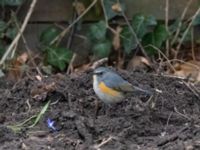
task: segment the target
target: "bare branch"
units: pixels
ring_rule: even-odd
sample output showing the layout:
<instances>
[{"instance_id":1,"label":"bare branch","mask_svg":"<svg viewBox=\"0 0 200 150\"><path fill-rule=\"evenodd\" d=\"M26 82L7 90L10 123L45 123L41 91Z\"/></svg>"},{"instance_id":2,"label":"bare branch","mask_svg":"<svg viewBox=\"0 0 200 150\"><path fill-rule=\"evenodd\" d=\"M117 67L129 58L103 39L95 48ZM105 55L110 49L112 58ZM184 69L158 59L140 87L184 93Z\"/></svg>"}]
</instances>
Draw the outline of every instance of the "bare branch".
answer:
<instances>
[{"instance_id":1,"label":"bare branch","mask_svg":"<svg viewBox=\"0 0 200 150\"><path fill-rule=\"evenodd\" d=\"M92 7L96 4L97 0L94 0L85 10L81 15L77 17L77 19L64 30L57 36L52 40L50 44L52 45L53 44L56 42L58 43L56 44L60 43L60 42L62 39L66 34L69 30L71 28L86 14Z\"/></svg>"},{"instance_id":2,"label":"bare branch","mask_svg":"<svg viewBox=\"0 0 200 150\"><path fill-rule=\"evenodd\" d=\"M15 38L10 45L3 56L0 61L0 66L3 64L8 56L12 51L18 43L19 40L27 25L30 18L32 14L34 9L37 2L37 0L33 0L31 4L30 3L30 7L27 14L21 27L18 33Z\"/></svg>"},{"instance_id":3,"label":"bare branch","mask_svg":"<svg viewBox=\"0 0 200 150\"><path fill-rule=\"evenodd\" d=\"M176 49L177 50L176 55L175 59L176 57L177 59L177 55L183 42L191 27L193 23L193 22L197 16L200 12L200 6L198 9L192 17L190 22L187 28L183 34L183 35Z\"/></svg>"}]
</instances>

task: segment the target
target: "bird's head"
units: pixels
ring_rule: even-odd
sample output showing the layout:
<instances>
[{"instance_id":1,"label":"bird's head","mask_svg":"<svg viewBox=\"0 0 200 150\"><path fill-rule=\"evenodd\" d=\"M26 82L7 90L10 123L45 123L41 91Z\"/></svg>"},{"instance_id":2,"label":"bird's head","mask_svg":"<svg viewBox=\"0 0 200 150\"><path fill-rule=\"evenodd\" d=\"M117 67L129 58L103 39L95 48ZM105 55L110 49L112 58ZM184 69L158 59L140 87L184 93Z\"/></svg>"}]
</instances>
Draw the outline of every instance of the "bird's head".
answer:
<instances>
[{"instance_id":1,"label":"bird's head","mask_svg":"<svg viewBox=\"0 0 200 150\"><path fill-rule=\"evenodd\" d=\"M100 68L95 69L93 73L93 78L94 80L101 81L102 79L105 75L106 74L110 72L111 72L111 70L105 67L98 67Z\"/></svg>"}]
</instances>

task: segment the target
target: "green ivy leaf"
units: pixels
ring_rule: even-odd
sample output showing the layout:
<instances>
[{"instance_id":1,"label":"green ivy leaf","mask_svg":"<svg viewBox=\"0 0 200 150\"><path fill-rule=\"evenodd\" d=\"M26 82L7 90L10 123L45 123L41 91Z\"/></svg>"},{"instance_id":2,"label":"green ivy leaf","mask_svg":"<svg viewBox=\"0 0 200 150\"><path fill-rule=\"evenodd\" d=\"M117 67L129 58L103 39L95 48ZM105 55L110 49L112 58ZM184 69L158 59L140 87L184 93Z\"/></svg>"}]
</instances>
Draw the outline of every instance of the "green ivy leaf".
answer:
<instances>
[{"instance_id":1,"label":"green ivy leaf","mask_svg":"<svg viewBox=\"0 0 200 150\"><path fill-rule=\"evenodd\" d=\"M6 50L6 49L3 45L1 41L0 42L0 57L2 57Z\"/></svg>"},{"instance_id":2,"label":"green ivy leaf","mask_svg":"<svg viewBox=\"0 0 200 150\"><path fill-rule=\"evenodd\" d=\"M0 21L0 34L3 33L7 26L5 22L1 20Z\"/></svg>"},{"instance_id":3,"label":"green ivy leaf","mask_svg":"<svg viewBox=\"0 0 200 150\"><path fill-rule=\"evenodd\" d=\"M66 67L66 66L70 61L72 57L73 53L68 49L64 48L60 48L51 47L47 48L47 62L51 65L61 70L62 72Z\"/></svg>"},{"instance_id":4,"label":"green ivy leaf","mask_svg":"<svg viewBox=\"0 0 200 150\"><path fill-rule=\"evenodd\" d=\"M156 42L156 46L160 48L161 47L163 42L166 41L169 35L169 33L167 31L165 26L163 25L158 25L155 29L155 31L154 32L156 41L154 42Z\"/></svg>"},{"instance_id":5,"label":"green ivy leaf","mask_svg":"<svg viewBox=\"0 0 200 150\"><path fill-rule=\"evenodd\" d=\"M192 25L195 26L200 25L200 15L196 15L198 16L193 20Z\"/></svg>"},{"instance_id":6,"label":"green ivy leaf","mask_svg":"<svg viewBox=\"0 0 200 150\"><path fill-rule=\"evenodd\" d=\"M125 26L127 27L124 27L121 34L123 36L121 37L122 43L123 48L124 46L125 53L129 54L131 51L132 50L136 48L137 47L137 43L135 38L129 28L130 27Z\"/></svg>"},{"instance_id":7,"label":"green ivy leaf","mask_svg":"<svg viewBox=\"0 0 200 150\"><path fill-rule=\"evenodd\" d=\"M151 16L145 16L142 14L136 14L133 18L131 24L132 27L136 34L139 41L141 41L141 40L146 33L147 35L148 29L148 27L151 25L156 25L157 23L155 17ZM124 27L121 34L122 36L121 41L122 39L122 44L126 53L128 54L134 49L137 47L137 41L135 37L130 30L130 28L126 26L127 27Z\"/></svg>"},{"instance_id":8,"label":"green ivy leaf","mask_svg":"<svg viewBox=\"0 0 200 150\"><path fill-rule=\"evenodd\" d=\"M18 6L22 4L25 0L0 0L0 5L7 6L5 5L12 6Z\"/></svg>"},{"instance_id":9,"label":"green ivy leaf","mask_svg":"<svg viewBox=\"0 0 200 150\"><path fill-rule=\"evenodd\" d=\"M184 35L183 43L186 42L192 41L191 40L192 36L191 31L191 27L185 36ZM185 30L180 33L180 38L182 38L185 31Z\"/></svg>"},{"instance_id":10,"label":"green ivy leaf","mask_svg":"<svg viewBox=\"0 0 200 150\"><path fill-rule=\"evenodd\" d=\"M184 22L183 21L180 28L179 26L180 30L180 34L179 32L178 37L176 41L173 41L175 42L171 44L173 44L178 43L181 37L182 39L183 35L188 27L188 23ZM179 23L180 23L180 19L177 19L174 23L169 26L169 30L171 35L177 31ZM191 40L191 30L190 28L183 41L183 42L187 42ZM198 21L197 20L193 22L194 24L192 25L198 25ZM173 38L173 36L169 37L172 38Z\"/></svg>"},{"instance_id":11,"label":"green ivy leaf","mask_svg":"<svg viewBox=\"0 0 200 150\"><path fill-rule=\"evenodd\" d=\"M146 34L148 30L148 26L155 25L157 24L157 22L155 18L156 17L150 16L145 16L141 14L138 14L134 16L132 20L132 24L131 22L133 28L136 33L138 38L140 39Z\"/></svg>"},{"instance_id":12,"label":"green ivy leaf","mask_svg":"<svg viewBox=\"0 0 200 150\"><path fill-rule=\"evenodd\" d=\"M147 33L143 38L142 43L144 47L145 45L145 49L146 51L149 55L153 55L156 54L157 51L152 47L149 45L154 45L155 47L155 37L153 32L149 33Z\"/></svg>"},{"instance_id":13,"label":"green ivy leaf","mask_svg":"<svg viewBox=\"0 0 200 150\"><path fill-rule=\"evenodd\" d=\"M94 55L98 57L99 58L101 58L108 57L108 56L110 53L112 44L111 43L109 40L105 40L105 41L100 42L94 45L93 49Z\"/></svg>"},{"instance_id":14,"label":"green ivy leaf","mask_svg":"<svg viewBox=\"0 0 200 150\"><path fill-rule=\"evenodd\" d=\"M5 36L6 34L6 37L11 39L12 41L14 39L18 31L17 32L17 28L13 27L12 28L8 28L8 31L7 29Z\"/></svg>"},{"instance_id":15,"label":"green ivy leaf","mask_svg":"<svg viewBox=\"0 0 200 150\"><path fill-rule=\"evenodd\" d=\"M103 3L105 8L106 14L108 18L108 20L111 19L116 16L120 16L123 15L119 12L116 12L112 10L112 6L117 3L118 3L118 0L103 0ZM120 6L121 4L122 11L126 10L125 9L125 4L124 0L119 0Z\"/></svg>"},{"instance_id":16,"label":"green ivy leaf","mask_svg":"<svg viewBox=\"0 0 200 150\"><path fill-rule=\"evenodd\" d=\"M51 26L47 28L41 33L40 38L40 42L45 45L50 45L51 41L60 34L60 30L57 28L53 26Z\"/></svg>"},{"instance_id":17,"label":"green ivy leaf","mask_svg":"<svg viewBox=\"0 0 200 150\"><path fill-rule=\"evenodd\" d=\"M88 38L93 42L95 42L100 40L102 40L100 41L105 40L107 28L105 22L103 21L98 21L100 22L91 25L89 29Z\"/></svg>"},{"instance_id":18,"label":"green ivy leaf","mask_svg":"<svg viewBox=\"0 0 200 150\"><path fill-rule=\"evenodd\" d=\"M175 33L177 30L178 26L180 22L180 19L176 19L170 26L169 24L169 29L170 33Z\"/></svg>"},{"instance_id":19,"label":"green ivy leaf","mask_svg":"<svg viewBox=\"0 0 200 150\"><path fill-rule=\"evenodd\" d=\"M153 32L147 34L143 37L142 42L143 45L146 46L145 50L146 50L148 54L153 55L157 53L157 51L153 48L147 45L152 45L158 48L162 48L161 47L164 41L166 41L169 35L169 34L166 30L165 26L163 25L158 25Z\"/></svg>"}]
</instances>

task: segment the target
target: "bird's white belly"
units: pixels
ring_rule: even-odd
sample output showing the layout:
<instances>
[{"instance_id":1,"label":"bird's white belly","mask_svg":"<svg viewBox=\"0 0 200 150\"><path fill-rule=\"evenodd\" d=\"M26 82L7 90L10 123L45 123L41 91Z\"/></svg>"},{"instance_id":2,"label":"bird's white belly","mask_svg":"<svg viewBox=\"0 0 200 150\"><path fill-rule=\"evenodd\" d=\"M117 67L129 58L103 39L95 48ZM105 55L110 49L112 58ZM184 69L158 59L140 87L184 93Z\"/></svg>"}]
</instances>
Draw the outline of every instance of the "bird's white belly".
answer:
<instances>
[{"instance_id":1,"label":"bird's white belly","mask_svg":"<svg viewBox=\"0 0 200 150\"><path fill-rule=\"evenodd\" d=\"M120 94L116 96L108 95L110 94L103 93L99 87L98 83L95 76L93 78L93 87L95 92L99 99L103 101L104 103L108 104L117 103L122 101L124 97L123 94Z\"/></svg>"}]
</instances>

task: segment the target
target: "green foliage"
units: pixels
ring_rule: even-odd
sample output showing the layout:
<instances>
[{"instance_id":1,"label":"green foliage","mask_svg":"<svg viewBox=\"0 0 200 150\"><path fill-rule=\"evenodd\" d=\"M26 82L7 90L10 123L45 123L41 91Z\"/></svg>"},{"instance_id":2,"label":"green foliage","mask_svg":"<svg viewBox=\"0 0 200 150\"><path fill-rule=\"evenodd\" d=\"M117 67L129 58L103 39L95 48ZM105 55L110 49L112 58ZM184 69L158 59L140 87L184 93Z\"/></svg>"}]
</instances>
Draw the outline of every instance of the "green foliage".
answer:
<instances>
[{"instance_id":1,"label":"green foliage","mask_svg":"<svg viewBox=\"0 0 200 150\"><path fill-rule=\"evenodd\" d=\"M149 31L149 26L152 26L157 24L157 22L155 18L151 16L145 16L141 14L136 14L133 18L131 22L131 26L135 32L138 39L144 46L151 45L153 45L158 48L161 48L164 41L168 38L169 34L166 30L164 25L157 25L155 29L153 31ZM92 43L92 48L94 55L98 57L99 58L101 58L109 56L111 50L112 44L110 40L106 37L107 32L106 23L103 21L98 21L100 22L91 25L89 29L88 36L88 37ZM136 38L131 31L131 29L127 26L125 26L122 31L121 35L121 39L122 45L126 54L128 54L134 49L138 46L138 44ZM148 54L153 55L156 51L151 47L146 47L145 50L146 50Z\"/></svg>"},{"instance_id":2,"label":"green foliage","mask_svg":"<svg viewBox=\"0 0 200 150\"><path fill-rule=\"evenodd\" d=\"M48 47L46 51L47 53L47 62L51 65L61 70L62 72L66 67L66 66L70 61L72 57L73 53L68 49L59 47L60 48L53 47L49 47L49 49Z\"/></svg>"},{"instance_id":3,"label":"green foliage","mask_svg":"<svg viewBox=\"0 0 200 150\"><path fill-rule=\"evenodd\" d=\"M7 26L5 22L1 20L0 21L0 57L4 54L5 50L5 46L3 44L3 40L2 40L4 36L4 32L5 32Z\"/></svg>"},{"instance_id":4,"label":"green foliage","mask_svg":"<svg viewBox=\"0 0 200 150\"><path fill-rule=\"evenodd\" d=\"M39 113L32 116L27 119L21 123L14 125L8 125L7 127L11 129L12 130L14 130L12 131L16 133L20 132L23 128L32 128L36 126L42 118L47 111L49 107L50 101L48 101L43 107ZM31 125L28 124L32 123L31 124Z\"/></svg>"},{"instance_id":5,"label":"green foliage","mask_svg":"<svg viewBox=\"0 0 200 150\"><path fill-rule=\"evenodd\" d=\"M137 47L137 43L136 39L133 35L129 28L130 27L125 26L127 27L124 27L121 34L122 35L122 39L121 37L123 48L124 46L125 53L129 54L131 51Z\"/></svg>"},{"instance_id":6,"label":"green foliage","mask_svg":"<svg viewBox=\"0 0 200 150\"><path fill-rule=\"evenodd\" d=\"M200 15L197 15L197 16L192 23L193 27L194 26L200 25Z\"/></svg>"},{"instance_id":7,"label":"green foliage","mask_svg":"<svg viewBox=\"0 0 200 150\"><path fill-rule=\"evenodd\" d=\"M158 25L153 32L148 33L143 37L142 42L143 46L145 46L145 49L149 55L153 55L157 53L157 51L152 47L148 45L152 45L160 49L163 43L164 42L166 41L169 35L169 34L166 30L165 26L163 25Z\"/></svg>"},{"instance_id":8,"label":"green foliage","mask_svg":"<svg viewBox=\"0 0 200 150\"><path fill-rule=\"evenodd\" d=\"M3 55L6 49L6 48L9 44L10 43L4 40L5 38L11 40L13 40L17 33L17 28L12 26L13 25L7 25L7 23L2 20L0 20L0 57Z\"/></svg>"},{"instance_id":9,"label":"green foliage","mask_svg":"<svg viewBox=\"0 0 200 150\"><path fill-rule=\"evenodd\" d=\"M10 14L5 13L5 18L0 18L0 56L1 58L4 53L6 49L6 47L8 47L10 43L10 41L12 41L15 37L18 31L18 29L15 24L15 22L11 16L11 12L12 12L10 7L8 7L10 11ZM1 9L5 7L6 8L8 8L4 6L19 6L26 0L0 0L0 5ZM7 18L5 19L8 19L7 23L4 19Z\"/></svg>"},{"instance_id":10,"label":"green foliage","mask_svg":"<svg viewBox=\"0 0 200 150\"><path fill-rule=\"evenodd\" d=\"M0 40L5 37L11 40L13 40L17 33L17 28L16 27L12 25L12 22L11 25L8 26L7 23L2 20L0 20Z\"/></svg>"},{"instance_id":11,"label":"green foliage","mask_svg":"<svg viewBox=\"0 0 200 150\"><path fill-rule=\"evenodd\" d=\"M7 26L6 23L2 20L0 20L0 37L2 37L1 33L2 34L3 33Z\"/></svg>"},{"instance_id":12,"label":"green foliage","mask_svg":"<svg viewBox=\"0 0 200 150\"><path fill-rule=\"evenodd\" d=\"M120 44L118 43L123 50L126 55L130 54L133 50L137 48L139 42L143 45L148 55L154 55L158 52L152 47L148 45L151 45L161 49L164 43L167 39L173 39L175 33L179 27L180 19L178 19L173 23L169 27L169 33L167 32L165 27L163 24L159 24L153 16L141 14L135 14L130 22L131 29L128 25L123 26L122 33L121 31L120 36L121 40L118 40ZM68 49L58 45L52 45L51 43L62 31L54 26L50 26L41 33L39 39L41 44L41 48L45 54L46 57L45 60L50 66L58 69L63 71L69 63L73 55L72 51ZM93 55L98 58L108 57L111 51L112 47L112 43L111 39L114 38L110 36L117 36L107 31L107 22L101 20L96 23L92 23L87 32L87 37L91 43L92 51ZM12 19L9 19L12 21L8 23L0 19L0 58L4 52L10 41L14 39L18 31L14 25L13 27ZM109 21L117 16L125 17L121 12L125 12L125 0L102 0L103 4L107 21ZM22 4L25 0L0 0L1 7L8 6L18 6ZM173 44L175 44L180 40L188 26L188 22L181 22L180 32L178 36L171 45L173 48ZM92 9L98 8L98 14L103 10L101 7L101 1L98 1L96 5ZM192 25L200 25L200 15L198 15L192 23ZM185 37L183 42L191 39L191 35L189 31ZM83 3L90 4L93 0L84 0ZM150 26L156 27L150 30ZM134 35L132 31L134 31L136 35Z\"/></svg>"},{"instance_id":13,"label":"green foliage","mask_svg":"<svg viewBox=\"0 0 200 150\"><path fill-rule=\"evenodd\" d=\"M180 20L181 19L177 19L168 27L171 35L175 33L177 30Z\"/></svg>"},{"instance_id":14,"label":"green foliage","mask_svg":"<svg viewBox=\"0 0 200 150\"><path fill-rule=\"evenodd\" d=\"M186 31L188 27L188 22L186 21L185 23L184 21L180 22L181 21L180 19L176 19L169 27L170 37L168 38L173 39L173 43L171 43L171 45L175 45L174 44L179 42L179 41L183 36L183 35ZM184 37L183 41L184 42L182 43L187 42L191 40L191 30L190 28ZM200 18L197 16L196 20L195 18L194 21L192 23L193 27L195 25L198 25L200 22ZM174 40L174 36L177 31L178 30L180 31L175 41Z\"/></svg>"},{"instance_id":15,"label":"green foliage","mask_svg":"<svg viewBox=\"0 0 200 150\"><path fill-rule=\"evenodd\" d=\"M112 19L112 18L117 16L121 16L121 12L119 12L113 11L112 6L117 3L118 3L118 1L119 1L120 4L121 6L122 11L126 10L125 9L125 5L124 0L109 0L104 0L103 3L105 8L106 14L108 18L108 19Z\"/></svg>"},{"instance_id":16,"label":"green foliage","mask_svg":"<svg viewBox=\"0 0 200 150\"><path fill-rule=\"evenodd\" d=\"M93 52L95 56L99 58L108 57L109 53L110 55L111 47L112 45L110 40L106 37L107 31L106 23L103 21L98 21L100 22L91 25L89 29L88 34L87 36L90 41L91 41L92 47Z\"/></svg>"},{"instance_id":17,"label":"green foliage","mask_svg":"<svg viewBox=\"0 0 200 150\"><path fill-rule=\"evenodd\" d=\"M57 36L59 35L61 31L57 28L54 27L54 26L50 26L47 28L42 32L40 36L40 40L41 44L46 45L44 46L50 45L51 41Z\"/></svg>"},{"instance_id":18,"label":"green foliage","mask_svg":"<svg viewBox=\"0 0 200 150\"><path fill-rule=\"evenodd\" d=\"M95 23L90 26L88 34L88 38L93 42L96 42L100 40L100 41L105 39L106 33L107 30L106 25L104 21L100 21L97 23Z\"/></svg>"},{"instance_id":19,"label":"green foliage","mask_svg":"<svg viewBox=\"0 0 200 150\"><path fill-rule=\"evenodd\" d=\"M14 39L17 33L18 32L16 27L10 27L12 28L8 28L5 34L6 37L12 40Z\"/></svg>"},{"instance_id":20,"label":"green foliage","mask_svg":"<svg viewBox=\"0 0 200 150\"><path fill-rule=\"evenodd\" d=\"M69 64L70 61L72 57L73 53L69 49L58 46L52 45L50 44L52 40L60 34L60 30L52 26L46 28L41 34L40 38L41 46L43 50L46 55L46 59L48 64L51 65L56 68L62 71L66 68L67 64Z\"/></svg>"},{"instance_id":21,"label":"green foliage","mask_svg":"<svg viewBox=\"0 0 200 150\"><path fill-rule=\"evenodd\" d=\"M156 25L157 23L155 17L151 16L145 16L141 14L136 14L133 18L131 24L132 27L136 34L139 41L141 41L143 37L148 31L148 27L152 25ZM125 52L125 53L129 54L132 50L136 48L138 44L136 38L131 31L131 29L127 26L125 27L124 27L121 34L122 36L122 44L124 48Z\"/></svg>"},{"instance_id":22,"label":"green foliage","mask_svg":"<svg viewBox=\"0 0 200 150\"><path fill-rule=\"evenodd\" d=\"M0 40L0 55L1 57L4 53L6 49L1 42Z\"/></svg>"},{"instance_id":23,"label":"green foliage","mask_svg":"<svg viewBox=\"0 0 200 150\"><path fill-rule=\"evenodd\" d=\"M135 15L132 19L132 22L131 23L133 28L136 33L138 38L141 39L148 31L148 26L156 25L157 23L156 19L154 18L156 17L150 16L145 16L141 14L139 14Z\"/></svg>"},{"instance_id":24,"label":"green foliage","mask_svg":"<svg viewBox=\"0 0 200 150\"><path fill-rule=\"evenodd\" d=\"M32 125L29 126L29 128L32 128L36 126L43 116L47 110L49 106L50 102L50 99L43 107L39 113L37 115Z\"/></svg>"},{"instance_id":25,"label":"green foliage","mask_svg":"<svg viewBox=\"0 0 200 150\"><path fill-rule=\"evenodd\" d=\"M0 5L5 6L18 6L22 4L25 0L0 0Z\"/></svg>"},{"instance_id":26,"label":"green foliage","mask_svg":"<svg viewBox=\"0 0 200 150\"><path fill-rule=\"evenodd\" d=\"M99 58L103 58L108 56L110 54L111 48L111 42L109 40L105 40L105 41L100 42L94 45L93 50L94 54Z\"/></svg>"}]
</instances>

